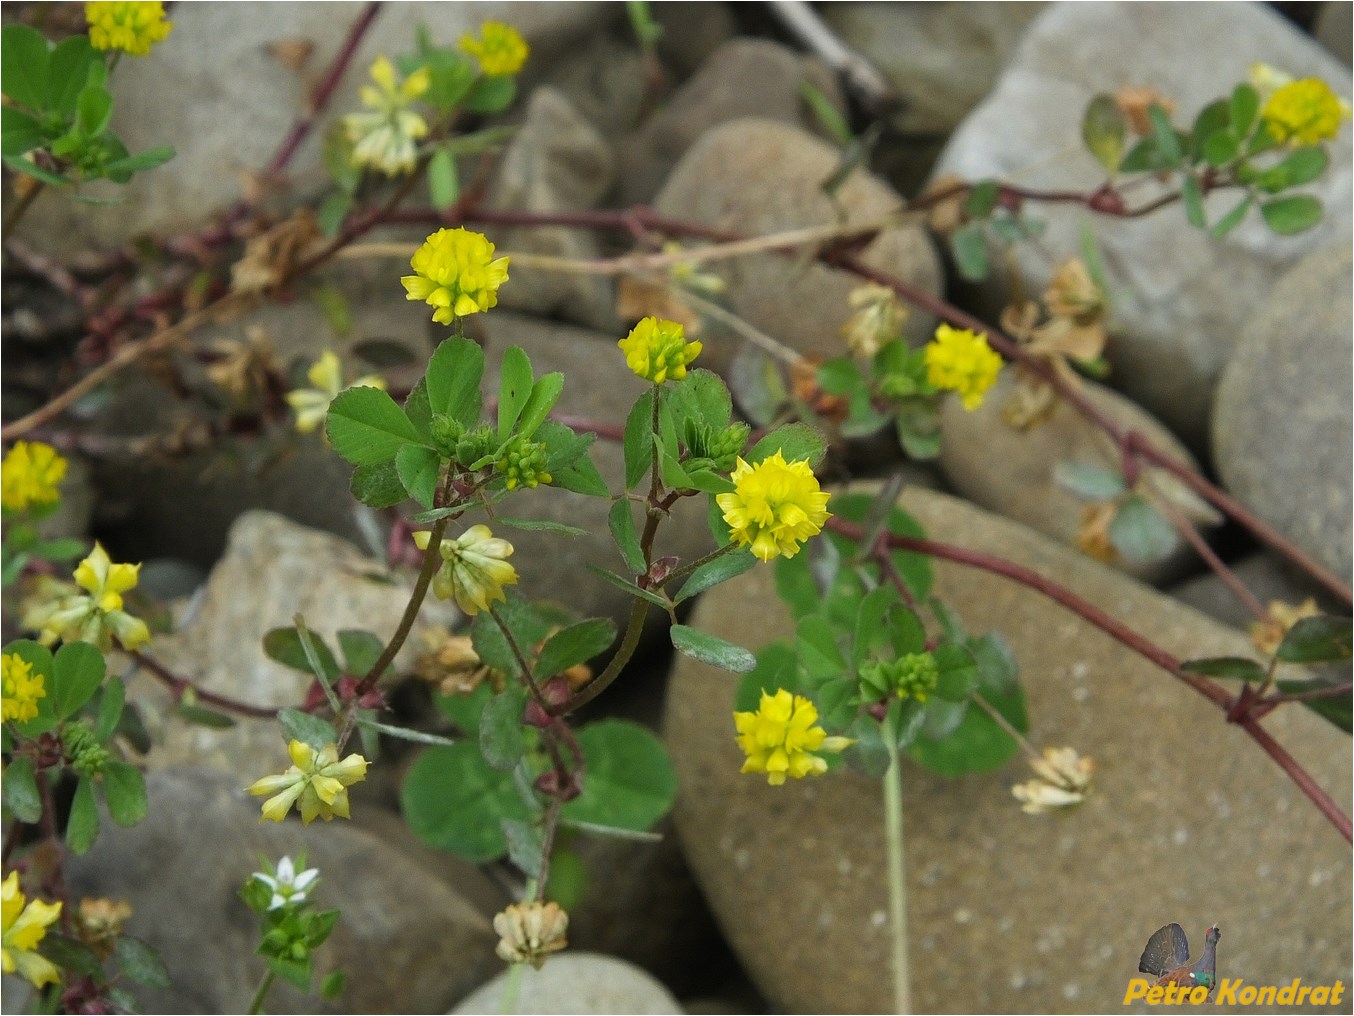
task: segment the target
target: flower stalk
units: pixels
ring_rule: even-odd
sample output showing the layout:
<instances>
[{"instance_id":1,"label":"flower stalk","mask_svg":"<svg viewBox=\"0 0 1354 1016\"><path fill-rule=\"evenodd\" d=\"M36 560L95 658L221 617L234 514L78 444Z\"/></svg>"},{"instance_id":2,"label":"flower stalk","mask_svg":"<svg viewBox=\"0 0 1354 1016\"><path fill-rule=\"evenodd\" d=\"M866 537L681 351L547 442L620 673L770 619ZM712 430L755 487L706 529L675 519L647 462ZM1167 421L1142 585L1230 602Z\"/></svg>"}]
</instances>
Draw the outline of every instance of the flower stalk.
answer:
<instances>
[{"instance_id":1,"label":"flower stalk","mask_svg":"<svg viewBox=\"0 0 1354 1016\"><path fill-rule=\"evenodd\" d=\"M888 754L889 764L882 781L884 798L887 874L889 894L889 918L894 1004L894 1013L907 1014L912 1012L908 947L906 892L900 759L896 738L886 735L884 739Z\"/></svg>"}]
</instances>

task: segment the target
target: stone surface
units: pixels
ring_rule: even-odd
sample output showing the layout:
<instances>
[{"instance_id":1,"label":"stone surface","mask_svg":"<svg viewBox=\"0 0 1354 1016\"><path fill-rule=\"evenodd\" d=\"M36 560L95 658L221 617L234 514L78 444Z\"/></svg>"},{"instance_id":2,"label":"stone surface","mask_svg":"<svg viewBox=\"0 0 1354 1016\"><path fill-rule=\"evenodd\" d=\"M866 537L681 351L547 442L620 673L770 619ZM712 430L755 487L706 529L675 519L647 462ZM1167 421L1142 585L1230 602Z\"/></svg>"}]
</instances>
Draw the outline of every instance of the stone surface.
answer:
<instances>
[{"instance_id":1,"label":"stone surface","mask_svg":"<svg viewBox=\"0 0 1354 1016\"><path fill-rule=\"evenodd\" d=\"M1080 143L1080 126L1086 105L1096 93L1149 84L1176 101L1178 122L1188 125L1202 105L1228 93L1256 60L1325 79L1342 95L1349 93L1349 70L1266 6L1229 3L1189 6L1165 3L1091 4L1053 4L1031 24L990 96L959 126L936 166L936 174L951 173L972 181L994 176L1039 189L1091 191L1103 182L1103 171ZM1322 199L1326 213L1320 226L1295 236L1275 237L1255 215L1220 242L1187 225L1177 206L1137 219L1092 218L1114 302L1108 358L1113 368L1110 382L1155 414L1197 453L1204 451L1213 387L1244 326L1269 303L1275 278L1310 251L1348 245L1351 233L1351 157L1347 133L1327 145L1332 162L1320 182L1304 189ZM1027 294L1043 291L1057 262L1076 252L1087 213L1077 205L1029 204L1028 214L1047 223L1039 243L1020 245L1015 259L1019 290ZM1010 291L995 281L983 293L984 312L993 320ZM1210 223L1238 202L1235 192L1218 192L1206 200Z\"/></svg>"},{"instance_id":2,"label":"stone surface","mask_svg":"<svg viewBox=\"0 0 1354 1016\"><path fill-rule=\"evenodd\" d=\"M1222 712L1103 633L1030 590L987 573L937 561L935 590L972 631L998 630L1008 639L1020 667L1031 716L1030 737L1037 746L1073 745L1096 760L1094 794L1074 813L1044 817L1021 814L1009 788L1029 774L1018 760L991 774L947 780L908 765L903 776L913 997L917 1012L1073 1012L1118 1010L1146 939L1162 924L1177 920L1194 938L1213 920L1223 927L1218 973L1254 984L1327 983L1347 976L1352 924L1348 846L1295 786L1241 730L1224 722ZM730 715L736 683L729 675L682 658L670 685L665 732L678 767L679 799L675 817L689 860L730 942L776 1012L890 1012L882 812L878 785L849 773L770 788L763 779L741 775ZM1071 589L1169 651L1184 656L1246 653L1245 639L1169 599L1011 522L942 495L914 490L901 499L931 537L1016 561ZM757 569L704 595L692 624L752 648L793 633L787 611L774 596L771 569ZM1349 738L1302 709L1284 709L1265 720L1266 730L1290 749L1337 802L1350 800Z\"/></svg>"},{"instance_id":3,"label":"stone surface","mask_svg":"<svg viewBox=\"0 0 1354 1016\"><path fill-rule=\"evenodd\" d=\"M1328 0L1321 4L1313 26L1313 35L1327 50L1339 59L1348 67L1351 63L1352 38L1354 40L1354 5L1346 0Z\"/></svg>"},{"instance_id":4,"label":"stone surface","mask_svg":"<svg viewBox=\"0 0 1354 1016\"><path fill-rule=\"evenodd\" d=\"M588 878L582 900L570 909L569 941L571 949L605 954L634 964L654 976L680 997L720 987L714 978L729 966L729 955L684 858L671 819L667 817L653 831L663 836L659 842L641 842L586 835L573 836L569 845L582 859ZM602 697L608 711L612 705L609 694Z\"/></svg>"},{"instance_id":5,"label":"stone surface","mask_svg":"<svg viewBox=\"0 0 1354 1016\"><path fill-rule=\"evenodd\" d=\"M944 398L941 413L942 436L940 466L955 491L974 503L1022 523L1073 547L1086 509L1094 503L1071 492L1058 481L1057 470L1061 464L1095 467L1118 474L1122 458L1107 435L1066 403L1059 404L1048 419L1026 431L1015 430L1002 420L1002 410L1015 389L1014 372L1005 370L980 407L969 413L957 398ZM1140 433L1158 448L1198 468L1193 458L1165 427L1127 399L1102 386L1087 381L1085 391L1094 404L1115 421ZM1180 574L1194 558L1183 538L1177 536L1171 553L1154 561L1139 563L1117 558L1115 566L1146 581L1159 582ZM1178 487L1168 475L1153 469L1153 482Z\"/></svg>"},{"instance_id":6,"label":"stone surface","mask_svg":"<svg viewBox=\"0 0 1354 1016\"><path fill-rule=\"evenodd\" d=\"M588 563L622 573L625 567L608 529L609 500L547 487L518 492L504 506L509 517L551 519L588 530L586 536L568 537L557 533L514 530L510 532L523 596L553 600L587 616L612 616L623 631L633 600L623 591L587 570ZM496 313L484 316L487 397L497 397L497 372L505 348L515 343L527 351L536 377L557 369L565 372L565 388L553 414L581 430L591 421L620 431L635 400L643 393L645 383L630 372L617 346L619 338L515 315ZM705 498L688 498L678 503L657 534L657 551L660 556L675 554L690 562L715 547L706 522ZM618 440L598 439L589 450L595 465L614 493L624 486L623 452ZM650 611L650 621L658 620L656 611Z\"/></svg>"},{"instance_id":7,"label":"stone surface","mask_svg":"<svg viewBox=\"0 0 1354 1016\"><path fill-rule=\"evenodd\" d=\"M513 1007L505 1010L503 1001L509 973L501 973L460 1002L451 1012L457 1014L496 1013L510 1011L522 1014L572 1013L587 1016L599 1014L678 1014L683 1011L677 1001L660 982L633 965L611 957L595 953L565 952L551 957L540 970L524 967L520 989Z\"/></svg>"},{"instance_id":8,"label":"stone surface","mask_svg":"<svg viewBox=\"0 0 1354 1016\"><path fill-rule=\"evenodd\" d=\"M162 233L200 226L204 213L227 206L240 197L242 174L263 169L305 104L308 84L269 55L268 45L284 39L306 39L316 46L306 73L320 75L338 50L361 7L337 3L234 3L182 5L172 12L175 29L147 58L123 60L111 82L115 101L113 126L133 153L169 143L177 150L176 159L154 171L136 176L129 187L115 190L122 202L99 207L53 198L37 203L18 233L40 250L72 251L88 245L119 245L137 233ZM418 3L387 4L362 42L324 121L314 130L290 166L294 176L319 168L321 136L330 118L359 108L358 92L375 57L413 52L415 27L426 22L435 45L454 45L463 33L476 31L485 19L514 23L533 48L533 59L544 62L608 19L611 5L591 2L556 4L493 2L430 8Z\"/></svg>"},{"instance_id":9,"label":"stone surface","mask_svg":"<svg viewBox=\"0 0 1354 1016\"><path fill-rule=\"evenodd\" d=\"M502 156L492 191L491 207L523 212L552 213L593 209L614 182L614 159L607 143L559 90L544 85L533 91L527 105L525 120ZM501 289L501 307L560 318L604 329L620 327L614 311L613 281L605 276L533 269L522 257L511 261L510 283ZM496 243L506 251L574 260L597 258L601 252L596 236L588 231L558 227L493 231Z\"/></svg>"},{"instance_id":10,"label":"stone surface","mask_svg":"<svg viewBox=\"0 0 1354 1016\"><path fill-rule=\"evenodd\" d=\"M238 890L263 859L306 854L307 863L321 871L314 897L320 908L339 907L343 914L329 942L318 952L316 966L321 975L338 966L347 972L347 990L336 1003L324 1004L277 981L267 999L270 1012L440 1012L499 967L490 919L462 896L462 887L482 893L482 878L473 866L461 864L454 882L445 880L404 852L394 837L373 835L349 823L259 823L257 799L248 797L231 776L200 769L176 769L148 774L149 817L138 826L124 830L106 821L91 853L70 863L72 896L103 896L130 901L134 911L126 929L161 951L174 985L167 991L134 990L147 1012L198 1013L243 1012L266 967L254 951L258 943L258 921L237 897Z\"/></svg>"},{"instance_id":11,"label":"stone surface","mask_svg":"<svg viewBox=\"0 0 1354 1016\"><path fill-rule=\"evenodd\" d=\"M1295 265L1274 287L1270 299L1245 329L1219 383L1211 426L1216 465L1227 489L1336 574L1348 580L1352 564L1354 494L1351 490L1351 436L1354 432L1350 394L1354 381L1354 339L1351 331L1354 312L1350 283L1352 266L1350 250L1346 247L1313 253Z\"/></svg>"},{"instance_id":12,"label":"stone surface","mask_svg":"<svg viewBox=\"0 0 1354 1016\"><path fill-rule=\"evenodd\" d=\"M716 49L695 74L679 88L645 122L630 143L620 183L620 200L624 205L652 201L669 170L703 133L716 125L744 117L755 117L813 130L822 130L798 91L804 80L818 88L839 111L844 111L844 99L834 77L821 62L765 39L735 38Z\"/></svg>"},{"instance_id":13,"label":"stone surface","mask_svg":"<svg viewBox=\"0 0 1354 1016\"><path fill-rule=\"evenodd\" d=\"M260 642L269 629L291 626L297 613L338 654L337 630L366 629L385 639L395 631L413 585L412 576L392 576L384 564L363 554L341 538L297 525L277 514L255 511L243 515L232 529L226 554L212 571L202 599L179 632L154 638L146 652L177 674L201 688L258 706L278 708L299 706L312 678L268 659ZM231 773L242 787L267 773L286 769L285 745L274 719L242 719L226 731L188 724L164 715L163 741L147 758L152 767L169 768L186 764L211 766ZM419 651L419 633L432 621L451 622L456 615L452 607L429 596L410 637L394 664L407 672ZM139 674L132 690L152 716L172 709L167 691L147 674Z\"/></svg>"},{"instance_id":14,"label":"stone surface","mask_svg":"<svg viewBox=\"0 0 1354 1016\"><path fill-rule=\"evenodd\" d=\"M990 90L1024 29L1047 4L1035 2L902 4L875 2L848 2L823 5L822 17L846 44L866 57L890 82L904 105L890 120L896 128L910 135L947 135Z\"/></svg>"},{"instance_id":15,"label":"stone surface","mask_svg":"<svg viewBox=\"0 0 1354 1016\"><path fill-rule=\"evenodd\" d=\"M727 122L707 131L677 164L655 202L661 213L752 236L839 222L871 222L902 207L899 196L878 179L858 170L838 189L835 206L819 188L838 166L837 151L804 131L779 122L749 118ZM804 354L837 356L846 348L838 332L850 313L847 296L860 281L849 273L813 262L801 254L756 254L708 266L728 280L727 303L734 312L776 340ZM941 288L940 262L925 232L917 226L888 228L861 253L865 262L936 294ZM711 329L702 335L704 364L724 373L740 340L727 331ZM913 313L907 322L906 335L916 342L929 335L934 323L927 314Z\"/></svg>"}]
</instances>

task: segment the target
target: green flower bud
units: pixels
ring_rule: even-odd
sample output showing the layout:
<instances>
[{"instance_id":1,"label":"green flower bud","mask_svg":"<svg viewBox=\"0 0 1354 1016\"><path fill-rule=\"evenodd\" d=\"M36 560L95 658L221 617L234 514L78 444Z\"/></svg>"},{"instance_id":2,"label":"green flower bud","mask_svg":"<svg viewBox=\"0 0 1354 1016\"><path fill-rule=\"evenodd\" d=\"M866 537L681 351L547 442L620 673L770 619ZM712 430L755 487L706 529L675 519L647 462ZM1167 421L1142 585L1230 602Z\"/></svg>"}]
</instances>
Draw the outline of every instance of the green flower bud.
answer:
<instances>
[{"instance_id":1,"label":"green flower bud","mask_svg":"<svg viewBox=\"0 0 1354 1016\"><path fill-rule=\"evenodd\" d=\"M458 420L441 414L434 414L431 424L431 434L435 448L443 457L455 459L459 440L465 435L466 429Z\"/></svg>"},{"instance_id":2,"label":"green flower bud","mask_svg":"<svg viewBox=\"0 0 1354 1016\"><path fill-rule=\"evenodd\" d=\"M496 445L494 430L486 425L466 433L457 440L455 451L455 459L458 464L468 467L493 452Z\"/></svg>"},{"instance_id":3,"label":"green flower bud","mask_svg":"<svg viewBox=\"0 0 1354 1016\"><path fill-rule=\"evenodd\" d=\"M906 655L896 662L897 671L895 681L896 693L901 698L914 697L920 702L924 702L928 694L937 687L939 675L939 666L934 656L930 653L913 653Z\"/></svg>"},{"instance_id":4,"label":"green flower bud","mask_svg":"<svg viewBox=\"0 0 1354 1016\"><path fill-rule=\"evenodd\" d=\"M496 468L505 476L507 489L511 490L519 486L534 488L541 483L550 484L552 477L545 471L546 451L544 444L517 435L505 447L495 463Z\"/></svg>"},{"instance_id":5,"label":"green flower bud","mask_svg":"<svg viewBox=\"0 0 1354 1016\"><path fill-rule=\"evenodd\" d=\"M76 772L86 776L95 776L102 772L111 757L110 753L96 738L92 728L88 723L81 721L66 725L62 733L62 742L64 751Z\"/></svg>"},{"instance_id":6,"label":"green flower bud","mask_svg":"<svg viewBox=\"0 0 1354 1016\"><path fill-rule=\"evenodd\" d=\"M716 469L721 471L733 469L739 456L743 450L751 431L750 425L743 423L735 423L724 428L716 434L712 435L706 454L714 460Z\"/></svg>"}]
</instances>

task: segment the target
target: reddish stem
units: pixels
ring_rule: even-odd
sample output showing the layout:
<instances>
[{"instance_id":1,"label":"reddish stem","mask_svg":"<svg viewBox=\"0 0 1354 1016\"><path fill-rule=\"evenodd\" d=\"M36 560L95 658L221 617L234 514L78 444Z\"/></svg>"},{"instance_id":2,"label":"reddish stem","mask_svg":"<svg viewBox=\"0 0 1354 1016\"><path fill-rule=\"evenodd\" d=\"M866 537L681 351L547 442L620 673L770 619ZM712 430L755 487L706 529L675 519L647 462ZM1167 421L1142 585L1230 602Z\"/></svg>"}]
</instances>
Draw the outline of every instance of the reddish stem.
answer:
<instances>
[{"instance_id":1,"label":"reddish stem","mask_svg":"<svg viewBox=\"0 0 1354 1016\"><path fill-rule=\"evenodd\" d=\"M1182 671L1180 660L1093 604L1029 568L983 553L931 540L890 534L886 543L892 548L908 550L951 561L1007 577L1039 592L1098 627L1125 646L1169 673L1228 713L1238 700L1213 681ZM1329 795L1315 783L1310 774L1263 730L1255 717L1248 713L1228 718L1244 728L1276 762L1350 843L1354 844L1354 831L1349 818ZM829 519L828 526L848 538L859 539L864 535L861 527L839 518Z\"/></svg>"},{"instance_id":2,"label":"reddish stem","mask_svg":"<svg viewBox=\"0 0 1354 1016\"><path fill-rule=\"evenodd\" d=\"M369 2L350 28L348 35L308 103L308 109L294 124L263 172L270 177L280 175L313 128L319 116L327 106L348 68L361 42L380 10L380 2Z\"/></svg>"},{"instance_id":3,"label":"reddish stem","mask_svg":"<svg viewBox=\"0 0 1354 1016\"><path fill-rule=\"evenodd\" d=\"M158 661L137 650L130 650L126 653L141 667L170 689L176 702L181 701L185 693L191 692L200 702L247 717L272 719L276 717L279 707L260 707L199 688L190 680L179 677Z\"/></svg>"}]
</instances>

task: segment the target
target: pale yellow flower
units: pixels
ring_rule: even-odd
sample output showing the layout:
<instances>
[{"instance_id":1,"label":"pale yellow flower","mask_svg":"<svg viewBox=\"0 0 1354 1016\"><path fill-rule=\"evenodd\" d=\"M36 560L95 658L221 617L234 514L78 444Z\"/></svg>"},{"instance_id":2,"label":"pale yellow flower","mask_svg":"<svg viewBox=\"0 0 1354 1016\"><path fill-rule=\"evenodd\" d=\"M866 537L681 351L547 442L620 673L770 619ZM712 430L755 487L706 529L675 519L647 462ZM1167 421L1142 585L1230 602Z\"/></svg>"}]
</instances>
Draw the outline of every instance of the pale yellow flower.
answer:
<instances>
[{"instance_id":1,"label":"pale yellow flower","mask_svg":"<svg viewBox=\"0 0 1354 1016\"><path fill-rule=\"evenodd\" d=\"M1040 814L1082 803L1088 793L1094 770L1093 759L1082 757L1073 749L1069 748L1045 748L1042 758L1032 758L1029 763L1037 778L1011 788L1013 795L1022 802L1022 811L1031 814Z\"/></svg>"},{"instance_id":2,"label":"pale yellow flower","mask_svg":"<svg viewBox=\"0 0 1354 1016\"><path fill-rule=\"evenodd\" d=\"M376 375L366 375L345 386L342 382L340 359L332 350L326 350L308 370L307 378L314 387L307 389L296 389L286 394L285 398L296 414L296 427L299 432L308 433L318 428L325 420L330 403L345 389L351 387L372 387L384 390L386 386L385 380Z\"/></svg>"},{"instance_id":3,"label":"pale yellow flower","mask_svg":"<svg viewBox=\"0 0 1354 1016\"><path fill-rule=\"evenodd\" d=\"M438 549L443 561L431 584L434 594L441 599L453 599L464 613L472 616L489 609L492 602L506 600L503 586L517 584L518 576L513 566L505 560L515 552L511 542L493 537L490 528L479 523L454 540L443 538ZM411 535L420 550L427 550L432 535L430 531L416 531Z\"/></svg>"},{"instance_id":4,"label":"pale yellow flower","mask_svg":"<svg viewBox=\"0 0 1354 1016\"><path fill-rule=\"evenodd\" d=\"M39 988L59 980L59 969L35 950L60 914L62 907L60 902L50 904L37 899L28 902L18 886L18 871L11 871L0 886L0 920L2 931L3 948L0 952L0 968L7 974L17 973Z\"/></svg>"},{"instance_id":5,"label":"pale yellow flower","mask_svg":"<svg viewBox=\"0 0 1354 1016\"><path fill-rule=\"evenodd\" d=\"M368 763L362 755L354 753L339 761L337 754L337 746L331 742L318 751L304 742L291 740L288 751L293 764L282 774L261 778L248 789L253 796L273 795L262 805L262 817L280 823L298 801L303 823L308 824L317 816L328 822L334 817L349 818L349 803L347 787L364 779Z\"/></svg>"},{"instance_id":6,"label":"pale yellow flower","mask_svg":"<svg viewBox=\"0 0 1354 1016\"><path fill-rule=\"evenodd\" d=\"M349 141L354 145L352 160L357 166L369 166L392 177L414 170L417 160L416 141L427 135L428 127L423 117L407 108L427 90L431 82L429 69L421 68L402 81L398 80L396 69L386 57L380 56L369 70L376 87L364 84L359 93L362 103L372 111L346 115L342 122Z\"/></svg>"},{"instance_id":7,"label":"pale yellow flower","mask_svg":"<svg viewBox=\"0 0 1354 1016\"><path fill-rule=\"evenodd\" d=\"M151 639L146 623L123 610L123 594L137 586L140 564L115 564L97 541L95 547L74 571L75 586L49 579L39 584L37 593L27 604L22 624L25 628L39 632L39 641L49 646L59 639L66 641L81 640L92 643L105 652L110 650L114 636L125 650L132 650Z\"/></svg>"}]
</instances>

